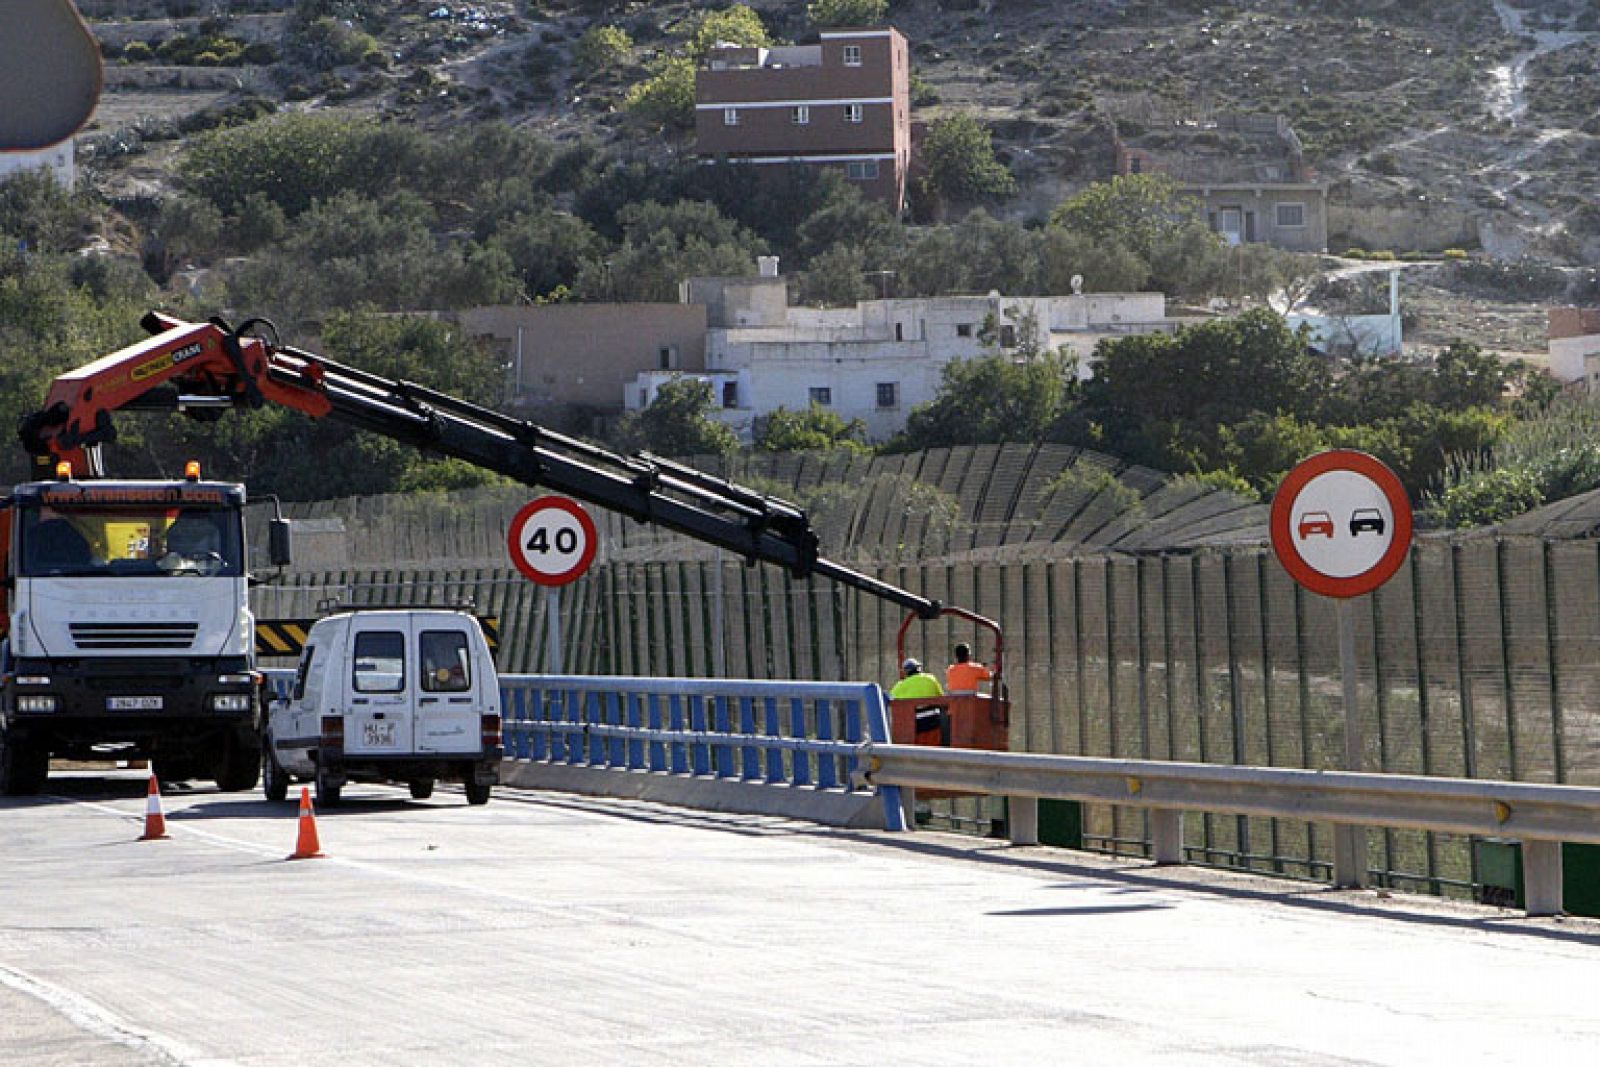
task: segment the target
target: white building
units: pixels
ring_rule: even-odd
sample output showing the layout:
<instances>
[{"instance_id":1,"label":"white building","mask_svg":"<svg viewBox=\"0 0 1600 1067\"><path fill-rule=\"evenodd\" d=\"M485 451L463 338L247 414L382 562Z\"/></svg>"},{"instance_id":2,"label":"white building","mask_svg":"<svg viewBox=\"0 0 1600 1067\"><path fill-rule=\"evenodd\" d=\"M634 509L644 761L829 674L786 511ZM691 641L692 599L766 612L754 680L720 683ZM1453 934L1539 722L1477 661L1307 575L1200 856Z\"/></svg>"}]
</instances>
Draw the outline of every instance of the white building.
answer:
<instances>
[{"instance_id":1,"label":"white building","mask_svg":"<svg viewBox=\"0 0 1600 1067\"><path fill-rule=\"evenodd\" d=\"M41 149L24 151L18 150L0 151L0 181L14 174L39 168L47 169L63 187L71 188L75 182L75 160L73 139L69 138L52 146Z\"/></svg>"},{"instance_id":2,"label":"white building","mask_svg":"<svg viewBox=\"0 0 1600 1067\"><path fill-rule=\"evenodd\" d=\"M1584 387L1593 390L1600 388L1600 310L1569 307L1548 309L1548 364L1550 373L1564 384Z\"/></svg>"},{"instance_id":3,"label":"white building","mask_svg":"<svg viewBox=\"0 0 1600 1067\"><path fill-rule=\"evenodd\" d=\"M1031 331L1037 349L1063 349L1079 357L1079 377L1088 377L1088 359L1099 339L1121 335L1175 330L1180 321L1167 318L1163 293L1103 293L1045 297L965 296L864 301L850 308L818 309L788 307L786 282L776 274L776 263L763 263L763 277L693 279L683 285L683 300L708 306L705 370L691 375L711 383L723 418L746 441L752 437L756 420L782 407L801 412L814 402L848 420L862 419L870 441L883 441L902 429L911 410L936 398L945 364L1027 347ZM635 411L652 401L658 389L675 376L669 372L644 372L626 390L626 407Z\"/></svg>"}]
</instances>

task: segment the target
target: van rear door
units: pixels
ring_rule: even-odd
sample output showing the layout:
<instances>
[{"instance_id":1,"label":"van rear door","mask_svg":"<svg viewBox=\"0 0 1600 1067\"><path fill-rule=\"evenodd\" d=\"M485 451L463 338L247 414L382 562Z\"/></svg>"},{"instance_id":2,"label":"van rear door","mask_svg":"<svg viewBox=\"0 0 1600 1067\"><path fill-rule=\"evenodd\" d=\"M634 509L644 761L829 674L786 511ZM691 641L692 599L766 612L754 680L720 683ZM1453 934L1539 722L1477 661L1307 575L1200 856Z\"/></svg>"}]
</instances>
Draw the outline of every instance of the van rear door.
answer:
<instances>
[{"instance_id":1,"label":"van rear door","mask_svg":"<svg viewBox=\"0 0 1600 1067\"><path fill-rule=\"evenodd\" d=\"M415 624L419 672L414 747L418 753L478 754L482 749L481 720L481 691L494 680L484 677L474 653L474 640L481 641L475 620L467 617L417 617Z\"/></svg>"},{"instance_id":2,"label":"van rear door","mask_svg":"<svg viewBox=\"0 0 1600 1067\"><path fill-rule=\"evenodd\" d=\"M412 727L415 712L414 663L407 653L412 644L410 621L400 613L387 613L354 620L349 647L349 700L344 743L346 754L359 755L405 754L410 751Z\"/></svg>"}]
</instances>

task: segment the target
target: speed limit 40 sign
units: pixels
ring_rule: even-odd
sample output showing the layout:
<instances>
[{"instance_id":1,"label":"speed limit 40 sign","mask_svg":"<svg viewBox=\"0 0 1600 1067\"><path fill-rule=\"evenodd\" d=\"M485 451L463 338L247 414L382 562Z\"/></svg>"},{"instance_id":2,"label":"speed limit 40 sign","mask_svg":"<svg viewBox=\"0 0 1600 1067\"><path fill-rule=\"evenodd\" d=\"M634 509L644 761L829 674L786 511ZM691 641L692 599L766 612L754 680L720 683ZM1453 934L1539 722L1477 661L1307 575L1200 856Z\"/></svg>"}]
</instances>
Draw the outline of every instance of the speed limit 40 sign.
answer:
<instances>
[{"instance_id":1,"label":"speed limit 40 sign","mask_svg":"<svg viewBox=\"0 0 1600 1067\"><path fill-rule=\"evenodd\" d=\"M1330 597L1353 597L1368 593L1382 585L1398 570L1409 552L1413 520L1408 496L1395 473L1375 457L1359 451L1342 449L1323 452L1304 460L1286 476L1273 499L1270 521L1271 542L1276 555L1290 575L1308 590Z\"/></svg>"},{"instance_id":2,"label":"speed limit 40 sign","mask_svg":"<svg viewBox=\"0 0 1600 1067\"><path fill-rule=\"evenodd\" d=\"M563 586L582 576L592 563L598 546L597 531L592 519L576 500L556 496L546 496L532 502L520 509L512 521L508 537L508 550L513 563L521 573L536 583L547 586Z\"/></svg>"}]
</instances>

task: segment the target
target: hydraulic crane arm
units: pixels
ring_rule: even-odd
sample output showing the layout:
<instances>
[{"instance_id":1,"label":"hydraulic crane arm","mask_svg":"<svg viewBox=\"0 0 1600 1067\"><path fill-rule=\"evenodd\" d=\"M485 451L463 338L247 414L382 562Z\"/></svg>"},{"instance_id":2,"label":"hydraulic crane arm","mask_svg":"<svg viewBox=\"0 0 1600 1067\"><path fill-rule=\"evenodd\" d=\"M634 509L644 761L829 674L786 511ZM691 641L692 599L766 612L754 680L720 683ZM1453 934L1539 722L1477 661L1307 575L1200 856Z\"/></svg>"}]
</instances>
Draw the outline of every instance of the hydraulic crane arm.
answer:
<instances>
[{"instance_id":1,"label":"hydraulic crane arm","mask_svg":"<svg viewBox=\"0 0 1600 1067\"><path fill-rule=\"evenodd\" d=\"M820 557L818 540L803 509L652 454L622 455L413 383L389 379L245 333L260 320L247 321L237 332L218 320L195 325L152 311L141 324L155 336L55 379L42 410L24 418L19 432L42 477L64 458L80 471L99 475L98 445L115 440L113 412L124 409L182 409L202 416L216 409L281 404L315 417L328 417L508 476L530 486L545 487L734 552L749 562L777 563L798 578L817 574L892 602L925 619L939 616L943 605Z\"/></svg>"}]
</instances>

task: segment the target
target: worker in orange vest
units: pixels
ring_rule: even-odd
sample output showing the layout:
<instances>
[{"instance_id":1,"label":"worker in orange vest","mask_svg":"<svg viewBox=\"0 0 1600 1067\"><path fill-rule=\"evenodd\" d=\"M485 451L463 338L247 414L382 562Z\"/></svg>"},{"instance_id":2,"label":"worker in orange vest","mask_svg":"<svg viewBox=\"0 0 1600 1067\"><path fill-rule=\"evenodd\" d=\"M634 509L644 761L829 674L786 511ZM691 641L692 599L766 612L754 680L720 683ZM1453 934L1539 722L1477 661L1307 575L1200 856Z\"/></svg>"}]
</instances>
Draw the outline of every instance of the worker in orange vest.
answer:
<instances>
[{"instance_id":1,"label":"worker in orange vest","mask_svg":"<svg viewBox=\"0 0 1600 1067\"><path fill-rule=\"evenodd\" d=\"M971 650L969 645L963 642L955 645L953 652L956 661L948 666L946 672L947 691L952 695L967 695L976 694L979 682L991 680L994 674L988 667L971 659Z\"/></svg>"}]
</instances>

